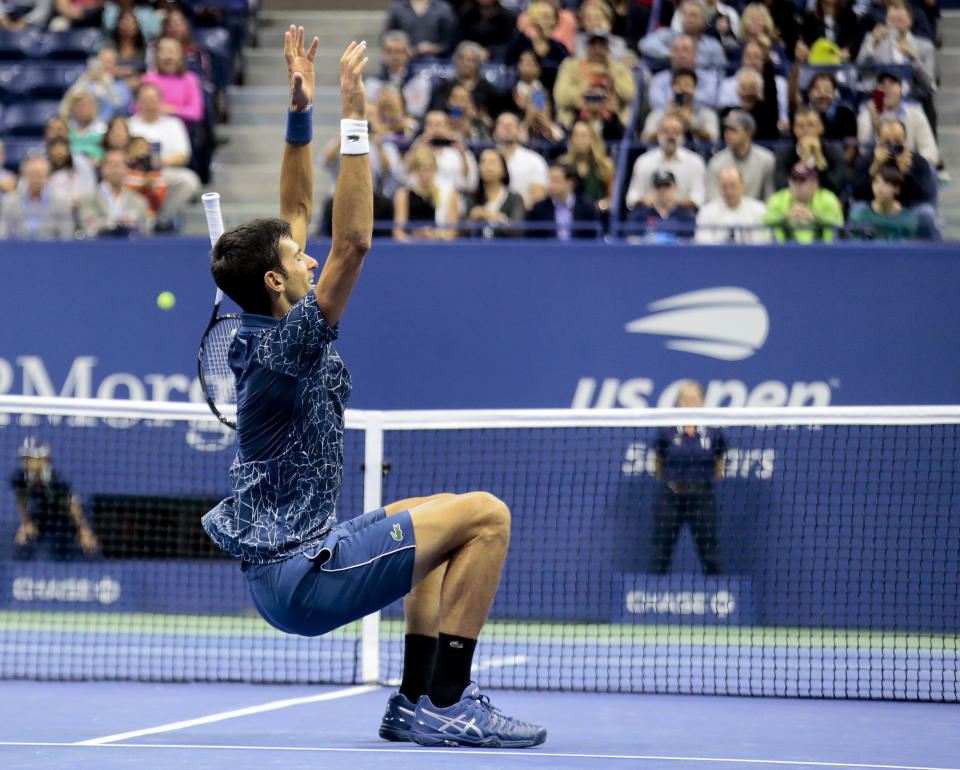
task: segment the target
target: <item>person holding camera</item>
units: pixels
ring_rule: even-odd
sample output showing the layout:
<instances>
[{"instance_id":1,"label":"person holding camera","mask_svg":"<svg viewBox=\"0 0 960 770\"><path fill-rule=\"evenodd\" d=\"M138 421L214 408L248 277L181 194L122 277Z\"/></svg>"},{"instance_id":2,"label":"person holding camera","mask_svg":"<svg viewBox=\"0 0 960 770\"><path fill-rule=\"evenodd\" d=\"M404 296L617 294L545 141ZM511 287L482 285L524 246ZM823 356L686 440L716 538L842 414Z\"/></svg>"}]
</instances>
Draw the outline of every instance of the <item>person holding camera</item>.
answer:
<instances>
[{"instance_id":1,"label":"person holding camera","mask_svg":"<svg viewBox=\"0 0 960 770\"><path fill-rule=\"evenodd\" d=\"M641 133L641 140L648 143L655 141L662 118L666 115L676 116L682 123L686 137L695 142L705 142L714 143L719 140L719 121L716 111L706 106L696 103L695 96L698 77L694 69L679 69L672 72L673 100L662 110L652 110L648 115Z\"/></svg>"},{"instance_id":2,"label":"person holding camera","mask_svg":"<svg viewBox=\"0 0 960 770\"><path fill-rule=\"evenodd\" d=\"M851 217L873 200L873 181L877 173L884 167L896 168L903 177L899 198L902 205L912 211L918 218L918 232L921 237L930 237L936 235L936 211L937 181L930 163L918 153L909 151L906 146L906 128L900 120L892 119L882 123L879 130L877 142L871 151L859 157L853 169L852 201L850 209Z\"/></svg>"},{"instance_id":3,"label":"person holding camera","mask_svg":"<svg viewBox=\"0 0 960 770\"><path fill-rule=\"evenodd\" d=\"M473 192L478 182L478 174L476 160L464 141L451 127L449 114L440 110L432 110L425 115L422 132L409 148L409 154L418 149L427 149L435 158L437 167L436 182L442 187L452 189L465 194Z\"/></svg>"}]
</instances>

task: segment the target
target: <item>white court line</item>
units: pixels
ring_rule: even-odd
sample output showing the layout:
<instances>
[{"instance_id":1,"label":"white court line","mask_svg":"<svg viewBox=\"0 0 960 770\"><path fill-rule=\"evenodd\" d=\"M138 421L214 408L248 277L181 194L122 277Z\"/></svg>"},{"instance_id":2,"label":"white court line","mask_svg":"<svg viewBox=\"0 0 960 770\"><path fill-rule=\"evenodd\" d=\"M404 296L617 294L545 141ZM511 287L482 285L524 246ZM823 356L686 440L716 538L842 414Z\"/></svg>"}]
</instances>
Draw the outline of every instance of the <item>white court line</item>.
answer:
<instances>
[{"instance_id":1,"label":"white court line","mask_svg":"<svg viewBox=\"0 0 960 770\"><path fill-rule=\"evenodd\" d=\"M150 734L167 732L253 714L276 710L303 704L332 700L370 692L381 688L377 685L367 685L311 696L275 701L256 706L217 713L203 717L166 724L160 726L106 736L77 742L72 745L102 745Z\"/></svg>"},{"instance_id":2,"label":"white court line","mask_svg":"<svg viewBox=\"0 0 960 770\"><path fill-rule=\"evenodd\" d=\"M523 750L450 748L421 749L417 747L397 748L300 747L278 746L163 744L30 742L16 742L0 741L0 746L57 747L74 748L80 746L104 748L187 749L308 752L353 753L404 753L427 751L460 755L513 756L593 759L604 760L634 760L717 763L838 768L849 768L864 770L960 770L960 768L810 761L730 758L602 754L562 753L545 752L536 748Z\"/></svg>"}]
</instances>

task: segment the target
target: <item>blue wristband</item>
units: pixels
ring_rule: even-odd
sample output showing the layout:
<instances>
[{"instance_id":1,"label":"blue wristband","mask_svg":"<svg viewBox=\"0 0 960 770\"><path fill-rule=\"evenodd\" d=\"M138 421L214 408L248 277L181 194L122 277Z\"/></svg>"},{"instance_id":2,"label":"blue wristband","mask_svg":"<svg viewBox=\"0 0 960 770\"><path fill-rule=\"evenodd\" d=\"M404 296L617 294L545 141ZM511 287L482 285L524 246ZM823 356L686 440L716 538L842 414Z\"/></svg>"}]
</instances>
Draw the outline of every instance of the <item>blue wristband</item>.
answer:
<instances>
[{"instance_id":1,"label":"blue wristband","mask_svg":"<svg viewBox=\"0 0 960 770\"><path fill-rule=\"evenodd\" d=\"M302 111L298 111L288 110L287 125L285 141L291 144L309 144L312 140L313 119L312 116L312 107Z\"/></svg>"}]
</instances>

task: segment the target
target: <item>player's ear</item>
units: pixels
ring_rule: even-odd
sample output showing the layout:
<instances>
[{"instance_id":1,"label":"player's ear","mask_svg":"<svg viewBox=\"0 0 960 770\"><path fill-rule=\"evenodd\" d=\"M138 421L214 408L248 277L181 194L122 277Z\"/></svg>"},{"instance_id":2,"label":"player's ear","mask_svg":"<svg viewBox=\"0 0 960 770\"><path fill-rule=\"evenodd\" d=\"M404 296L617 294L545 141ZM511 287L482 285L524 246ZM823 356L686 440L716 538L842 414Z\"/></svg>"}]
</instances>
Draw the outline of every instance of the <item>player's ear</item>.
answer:
<instances>
[{"instance_id":1,"label":"player's ear","mask_svg":"<svg viewBox=\"0 0 960 770\"><path fill-rule=\"evenodd\" d=\"M284 284L284 275L278 271L271 270L264 273L264 284L269 293L278 295L282 293Z\"/></svg>"}]
</instances>

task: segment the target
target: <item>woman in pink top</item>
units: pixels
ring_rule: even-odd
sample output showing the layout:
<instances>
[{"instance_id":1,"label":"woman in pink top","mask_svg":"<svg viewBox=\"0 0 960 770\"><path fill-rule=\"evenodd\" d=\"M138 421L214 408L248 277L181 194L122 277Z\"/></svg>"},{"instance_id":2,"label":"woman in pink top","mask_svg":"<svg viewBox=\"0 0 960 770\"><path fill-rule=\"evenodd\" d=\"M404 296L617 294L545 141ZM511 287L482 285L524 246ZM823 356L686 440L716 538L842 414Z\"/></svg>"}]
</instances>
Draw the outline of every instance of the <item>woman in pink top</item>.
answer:
<instances>
[{"instance_id":1,"label":"woman in pink top","mask_svg":"<svg viewBox=\"0 0 960 770\"><path fill-rule=\"evenodd\" d=\"M172 38L161 38L157 45L156 69L145 74L141 80L156 85L163 96L164 112L179 117L188 125L202 122L204 115L204 96L200 81L196 74L186 69L183 50L180 42Z\"/></svg>"}]
</instances>

